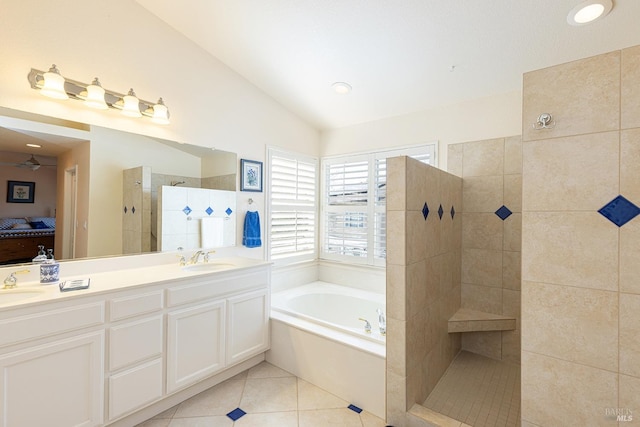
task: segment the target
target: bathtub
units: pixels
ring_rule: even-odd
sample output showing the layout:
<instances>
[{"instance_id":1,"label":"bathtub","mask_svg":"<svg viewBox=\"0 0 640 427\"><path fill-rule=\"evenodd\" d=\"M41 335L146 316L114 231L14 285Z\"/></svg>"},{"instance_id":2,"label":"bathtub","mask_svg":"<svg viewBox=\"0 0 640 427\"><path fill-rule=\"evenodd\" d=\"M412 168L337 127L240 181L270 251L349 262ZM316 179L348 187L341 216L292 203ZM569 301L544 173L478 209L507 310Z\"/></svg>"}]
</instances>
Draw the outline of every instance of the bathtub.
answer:
<instances>
[{"instance_id":1,"label":"bathtub","mask_svg":"<svg viewBox=\"0 0 640 427\"><path fill-rule=\"evenodd\" d=\"M271 349L267 354L267 361L329 392L384 419L385 415L385 361L386 349L385 336L380 334L376 309L381 308L385 312L385 295L339 285L318 281L273 294L271 314ZM365 322L357 319L364 318L370 322L372 331L369 335L365 331Z\"/></svg>"}]
</instances>

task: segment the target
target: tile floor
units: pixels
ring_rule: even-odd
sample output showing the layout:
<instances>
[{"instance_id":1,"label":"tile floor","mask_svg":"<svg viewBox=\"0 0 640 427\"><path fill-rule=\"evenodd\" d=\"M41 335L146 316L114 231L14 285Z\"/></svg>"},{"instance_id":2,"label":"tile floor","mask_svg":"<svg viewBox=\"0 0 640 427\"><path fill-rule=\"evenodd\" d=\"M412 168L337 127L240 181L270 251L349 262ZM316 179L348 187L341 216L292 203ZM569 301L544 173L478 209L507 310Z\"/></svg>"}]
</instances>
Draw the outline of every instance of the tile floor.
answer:
<instances>
[{"instance_id":1,"label":"tile floor","mask_svg":"<svg viewBox=\"0 0 640 427\"><path fill-rule=\"evenodd\" d=\"M492 359L472 353L462 351L451 364L423 405L430 409L475 427L515 427L520 426L520 365Z\"/></svg>"},{"instance_id":2,"label":"tile floor","mask_svg":"<svg viewBox=\"0 0 640 427\"><path fill-rule=\"evenodd\" d=\"M349 403L293 375L266 362L264 362L230 379L195 396L141 424L137 427L259 427L322 427L329 426L360 427L385 427L385 422L379 418L364 411L357 413L348 408ZM238 408L247 413L234 421L226 415Z\"/></svg>"}]
</instances>

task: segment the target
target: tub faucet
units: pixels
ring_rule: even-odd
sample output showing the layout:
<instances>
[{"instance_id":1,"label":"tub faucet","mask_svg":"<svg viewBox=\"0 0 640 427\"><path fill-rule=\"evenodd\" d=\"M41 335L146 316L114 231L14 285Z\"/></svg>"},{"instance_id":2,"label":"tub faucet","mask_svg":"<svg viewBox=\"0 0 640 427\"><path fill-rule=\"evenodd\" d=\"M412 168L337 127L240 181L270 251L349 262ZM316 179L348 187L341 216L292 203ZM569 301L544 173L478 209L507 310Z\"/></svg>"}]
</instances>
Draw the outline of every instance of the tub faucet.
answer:
<instances>
[{"instance_id":1,"label":"tub faucet","mask_svg":"<svg viewBox=\"0 0 640 427\"><path fill-rule=\"evenodd\" d=\"M367 334L370 334L371 332L371 326L368 320L363 318L359 318L359 320L366 322L365 323L364 329Z\"/></svg>"},{"instance_id":2,"label":"tub faucet","mask_svg":"<svg viewBox=\"0 0 640 427\"><path fill-rule=\"evenodd\" d=\"M386 319L383 310L379 308L375 311L377 311L379 324L379 330L381 335L385 336L386 334Z\"/></svg>"}]
</instances>

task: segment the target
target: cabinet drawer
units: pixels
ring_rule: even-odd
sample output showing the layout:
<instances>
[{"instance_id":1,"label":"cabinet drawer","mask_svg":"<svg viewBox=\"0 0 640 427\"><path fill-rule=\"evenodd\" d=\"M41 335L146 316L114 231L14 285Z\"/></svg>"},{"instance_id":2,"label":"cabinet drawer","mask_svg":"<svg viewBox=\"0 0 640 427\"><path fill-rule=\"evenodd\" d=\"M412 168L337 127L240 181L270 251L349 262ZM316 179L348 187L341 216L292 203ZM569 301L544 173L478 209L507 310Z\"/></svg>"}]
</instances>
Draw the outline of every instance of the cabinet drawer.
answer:
<instances>
[{"instance_id":1,"label":"cabinet drawer","mask_svg":"<svg viewBox=\"0 0 640 427\"><path fill-rule=\"evenodd\" d=\"M163 295L161 290L139 295L134 295L116 298L110 301L110 320L115 321L138 315L154 312L163 309Z\"/></svg>"},{"instance_id":2,"label":"cabinet drawer","mask_svg":"<svg viewBox=\"0 0 640 427\"><path fill-rule=\"evenodd\" d=\"M163 342L163 326L162 315L124 324L110 328L109 333L110 340L109 351L109 367L111 371L115 371L133 363L141 361L162 354Z\"/></svg>"},{"instance_id":3,"label":"cabinet drawer","mask_svg":"<svg viewBox=\"0 0 640 427\"><path fill-rule=\"evenodd\" d=\"M162 379L163 372L162 359L157 359L128 370L113 376L109 377L109 419L111 420L134 410L142 407L162 397L163 388Z\"/></svg>"},{"instance_id":4,"label":"cabinet drawer","mask_svg":"<svg viewBox=\"0 0 640 427\"><path fill-rule=\"evenodd\" d=\"M268 282L268 275L264 272L258 273L239 274L231 278L201 278L193 281L186 285L173 287L167 290L167 305L170 307L211 298L218 298L230 293L236 293L244 290L248 290L265 286Z\"/></svg>"},{"instance_id":5,"label":"cabinet drawer","mask_svg":"<svg viewBox=\"0 0 640 427\"><path fill-rule=\"evenodd\" d=\"M105 319L103 302L95 303L49 311L16 317L0 321L0 346L12 344L43 337L103 324Z\"/></svg>"}]
</instances>

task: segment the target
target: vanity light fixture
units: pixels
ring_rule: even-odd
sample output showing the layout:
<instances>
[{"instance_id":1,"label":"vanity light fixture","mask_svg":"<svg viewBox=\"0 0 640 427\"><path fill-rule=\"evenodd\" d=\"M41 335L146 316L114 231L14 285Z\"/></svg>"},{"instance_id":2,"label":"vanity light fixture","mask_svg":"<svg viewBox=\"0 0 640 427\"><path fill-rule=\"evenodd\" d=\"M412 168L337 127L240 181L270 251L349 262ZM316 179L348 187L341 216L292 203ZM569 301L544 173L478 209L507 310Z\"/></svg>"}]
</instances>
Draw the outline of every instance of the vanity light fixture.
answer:
<instances>
[{"instance_id":1,"label":"vanity light fixture","mask_svg":"<svg viewBox=\"0 0 640 427\"><path fill-rule=\"evenodd\" d=\"M103 109L111 108L120 110L122 114L131 117L149 117L154 123L163 124L169 124L169 111L161 97L157 103L155 103L139 99L131 88L126 95L103 88L97 77L89 84L84 83L63 77L55 64L46 72L32 68L27 76L32 88L40 90L43 95L57 99L74 99L84 101L85 105L92 108Z\"/></svg>"},{"instance_id":2,"label":"vanity light fixture","mask_svg":"<svg viewBox=\"0 0 640 427\"><path fill-rule=\"evenodd\" d=\"M588 24L604 17L610 12L613 6L612 0L585 0L574 7L569 13L567 17L567 21L570 25L579 26Z\"/></svg>"}]
</instances>

